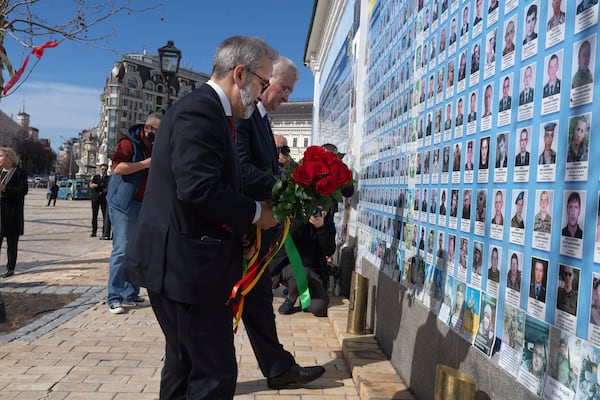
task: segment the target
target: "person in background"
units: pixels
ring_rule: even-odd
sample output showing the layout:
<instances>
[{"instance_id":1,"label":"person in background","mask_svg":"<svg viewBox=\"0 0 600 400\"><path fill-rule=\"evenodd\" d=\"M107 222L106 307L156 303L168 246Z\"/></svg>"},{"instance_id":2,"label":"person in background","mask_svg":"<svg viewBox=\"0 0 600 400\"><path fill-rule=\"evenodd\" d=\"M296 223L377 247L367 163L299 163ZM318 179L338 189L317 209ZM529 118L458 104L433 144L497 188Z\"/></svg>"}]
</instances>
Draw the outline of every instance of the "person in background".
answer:
<instances>
[{"instance_id":1,"label":"person in background","mask_svg":"<svg viewBox=\"0 0 600 400\"><path fill-rule=\"evenodd\" d=\"M566 22L566 16L565 12L561 10L562 0L551 0L551 5L553 12L551 17L547 23L547 32L558 26Z\"/></svg>"},{"instance_id":2,"label":"person in background","mask_svg":"<svg viewBox=\"0 0 600 400\"><path fill-rule=\"evenodd\" d=\"M539 37L535 31L537 19L537 4L533 4L527 9L526 18L526 35L523 41L523 45L531 42Z\"/></svg>"},{"instance_id":3,"label":"person in background","mask_svg":"<svg viewBox=\"0 0 600 400\"><path fill-rule=\"evenodd\" d=\"M600 278L593 278L592 293L592 302L590 314L590 323L600 327Z\"/></svg>"},{"instance_id":4,"label":"person in background","mask_svg":"<svg viewBox=\"0 0 600 400\"><path fill-rule=\"evenodd\" d=\"M326 258L334 253L336 245L335 240L336 231L333 219L333 213L329 213L318 207L315 212L311 215L308 223L303 223L299 221L294 221L290 230L293 239L302 260L308 283L311 299L311 304L306 310L318 317L326 317L329 300L324 278L327 265ZM278 310L280 314L293 314L294 306L299 295L296 281L288 258L286 257L280 264L274 266L275 270L281 270L279 282L288 288L287 298Z\"/></svg>"},{"instance_id":5,"label":"person in background","mask_svg":"<svg viewBox=\"0 0 600 400\"><path fill-rule=\"evenodd\" d=\"M102 235L99 240L111 240L112 238L111 236L112 226L110 218L110 213L108 208L107 206L106 213L106 214L104 218L103 225ZM109 175L109 179L110 181L110 177Z\"/></svg>"},{"instance_id":6,"label":"person in background","mask_svg":"<svg viewBox=\"0 0 600 400\"><path fill-rule=\"evenodd\" d=\"M539 203L540 209L538 213L534 217L534 231L544 233L550 234L552 226L551 225L551 216L548 212L549 199L549 195L548 191L544 190L540 194Z\"/></svg>"},{"instance_id":7,"label":"person in background","mask_svg":"<svg viewBox=\"0 0 600 400\"><path fill-rule=\"evenodd\" d=\"M503 56L511 53L515 51L515 47L514 40L515 30L514 21L511 20L507 23L504 35L505 41L505 45L503 49L502 54Z\"/></svg>"},{"instance_id":8,"label":"person in background","mask_svg":"<svg viewBox=\"0 0 600 400\"><path fill-rule=\"evenodd\" d=\"M589 84L593 82L593 76L589 68L591 57L591 46L590 41L586 40L580 45L578 52L578 68L572 79L572 88L577 88L581 86Z\"/></svg>"},{"instance_id":9,"label":"person in background","mask_svg":"<svg viewBox=\"0 0 600 400\"><path fill-rule=\"evenodd\" d=\"M289 168L291 164L290 150L284 136L272 134L268 113L277 110L293 91L298 78L297 68L291 60L280 55L273 61L273 71L269 80L269 85L259 96L259 100L250 118L239 118L235 120L237 136L236 148L240 158L243 192L256 201L269 201L275 178L282 174L281 163ZM263 376L267 377L267 384L274 388L283 388L290 385L303 385L319 377L325 371L320 367L299 367L292 354L284 349L278 338L273 311L272 273L273 261L253 289L246 295L242 317L244 325ZM259 260L264 256L277 232L277 228L262 231L262 245L259 250ZM285 257L285 252L282 248L280 257Z\"/></svg>"},{"instance_id":10,"label":"person in background","mask_svg":"<svg viewBox=\"0 0 600 400\"><path fill-rule=\"evenodd\" d=\"M561 80L557 76L558 71L559 67L559 60L557 54L551 55L549 60L547 69L548 73L548 82L544 85L543 90L543 98L554 95L560 93L561 85Z\"/></svg>"},{"instance_id":11,"label":"person in background","mask_svg":"<svg viewBox=\"0 0 600 400\"><path fill-rule=\"evenodd\" d=\"M491 252L490 261L490 265L488 269L488 273L487 275L488 279L498 283L500 278L499 259L499 252L497 247L493 247Z\"/></svg>"},{"instance_id":12,"label":"person in background","mask_svg":"<svg viewBox=\"0 0 600 400\"><path fill-rule=\"evenodd\" d=\"M564 285L558 289L557 300L557 308L570 314L576 316L577 312L578 292L577 287L574 286L575 273L573 268L569 266L562 266L562 274L561 274Z\"/></svg>"},{"instance_id":13,"label":"person in background","mask_svg":"<svg viewBox=\"0 0 600 400\"><path fill-rule=\"evenodd\" d=\"M511 219L511 228L515 228L524 229L524 220L522 215L524 206L525 199L524 198L526 192L522 191L517 194L515 205L515 213Z\"/></svg>"},{"instance_id":14,"label":"person in background","mask_svg":"<svg viewBox=\"0 0 600 400\"><path fill-rule=\"evenodd\" d=\"M552 145L554 136L554 132L556 127L556 123L550 122L544 125L544 148L538 159L538 164L541 165L555 164L556 160L556 152L552 149Z\"/></svg>"},{"instance_id":15,"label":"person in background","mask_svg":"<svg viewBox=\"0 0 600 400\"><path fill-rule=\"evenodd\" d=\"M545 269L544 265L541 260L535 259L533 261L532 273L532 277L530 287L529 296L534 299L545 302L546 298L545 275Z\"/></svg>"},{"instance_id":16,"label":"person in background","mask_svg":"<svg viewBox=\"0 0 600 400\"><path fill-rule=\"evenodd\" d=\"M520 291L521 285L521 272L518 267L519 262L516 253L513 253L511 257L510 264L510 268L507 274L507 287L516 291Z\"/></svg>"},{"instance_id":17,"label":"person in background","mask_svg":"<svg viewBox=\"0 0 600 400\"><path fill-rule=\"evenodd\" d=\"M54 180L50 187L50 193L49 191L47 206L50 206L51 202L53 202L53 206L55 206L57 197L58 195L59 188L56 180Z\"/></svg>"},{"instance_id":18,"label":"person in background","mask_svg":"<svg viewBox=\"0 0 600 400\"><path fill-rule=\"evenodd\" d=\"M125 274L125 259L129 245L135 237L138 219L146 187L151 159L152 146L161 121L161 115L153 112L146 119L144 124L138 124L131 127L127 130L117 144L112 161L112 167L113 175L109 182L107 194L107 201L113 229L113 247L110 258L107 291L107 304L110 312L114 314L123 314L125 310L124 306L134 306L145 301L139 294L139 287L126 279Z\"/></svg>"},{"instance_id":19,"label":"person in background","mask_svg":"<svg viewBox=\"0 0 600 400\"><path fill-rule=\"evenodd\" d=\"M249 118L254 111L259 94L267 88L277 53L261 39L237 36L223 40L215 52L210 80L177 101L167 112L162 122L152 154L152 162L135 240L128 253L127 274L133 283L147 288L152 308L165 336L166 344L160 387L160 399L232 399L235 393L237 370L232 322L233 312L227 300L235 283L242 276L242 238L254 224L260 229L269 229L277 224L267 203L256 201L243 193L240 162L235 143L237 137L233 119L239 117ZM111 217L115 227L114 213L111 208Z\"/></svg>"},{"instance_id":20,"label":"person in background","mask_svg":"<svg viewBox=\"0 0 600 400\"><path fill-rule=\"evenodd\" d=\"M524 87L519 96L519 106L533 102L534 98L534 89L531 85L533 77L533 70L531 66L526 66L523 77Z\"/></svg>"},{"instance_id":21,"label":"person in background","mask_svg":"<svg viewBox=\"0 0 600 400\"><path fill-rule=\"evenodd\" d=\"M588 121L585 115L578 116L572 132L567 154L567 162L571 162L588 161L588 147L586 137L587 139L588 127Z\"/></svg>"},{"instance_id":22,"label":"person in background","mask_svg":"<svg viewBox=\"0 0 600 400\"><path fill-rule=\"evenodd\" d=\"M27 173L19 167L19 161L15 152L11 147L0 147L0 248L5 237L7 241L7 272L2 276L5 278L12 276L15 270L17 258L19 237L24 234L24 198L28 191Z\"/></svg>"},{"instance_id":23,"label":"person in background","mask_svg":"<svg viewBox=\"0 0 600 400\"><path fill-rule=\"evenodd\" d=\"M529 166L530 154L527 150L528 138L529 133L527 129L523 128L520 133L519 138L520 138L519 143L520 152L515 156L515 166Z\"/></svg>"},{"instance_id":24,"label":"person in background","mask_svg":"<svg viewBox=\"0 0 600 400\"><path fill-rule=\"evenodd\" d=\"M281 173L282 173L289 169L293 168L296 164L295 160L291 157L290 152L291 151L285 136L278 134L273 134L273 136L278 156L278 162L280 166Z\"/></svg>"},{"instance_id":25,"label":"person in background","mask_svg":"<svg viewBox=\"0 0 600 400\"><path fill-rule=\"evenodd\" d=\"M93 176L90 184L91 192L92 216L92 230L91 237L96 237L97 233L98 211L102 211L103 222L106 218L106 210L107 206L106 195L108 188L109 176L107 175L108 165L106 164L100 164L100 173Z\"/></svg>"},{"instance_id":26,"label":"person in background","mask_svg":"<svg viewBox=\"0 0 600 400\"><path fill-rule=\"evenodd\" d=\"M578 192L573 191L569 195L567 201L566 211L567 219L567 225L563 228L561 233L563 237L568 237L582 239L583 237L583 231L578 223L581 209L581 200L580 196Z\"/></svg>"}]
</instances>

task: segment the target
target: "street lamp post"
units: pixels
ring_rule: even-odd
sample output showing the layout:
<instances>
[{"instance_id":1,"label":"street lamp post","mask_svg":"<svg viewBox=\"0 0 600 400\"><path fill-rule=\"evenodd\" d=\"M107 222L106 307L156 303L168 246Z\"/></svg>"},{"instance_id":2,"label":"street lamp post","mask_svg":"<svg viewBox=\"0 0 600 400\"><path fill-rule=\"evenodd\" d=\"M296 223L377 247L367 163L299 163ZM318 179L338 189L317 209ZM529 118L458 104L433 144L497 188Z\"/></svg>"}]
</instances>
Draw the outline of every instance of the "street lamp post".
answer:
<instances>
[{"instance_id":1,"label":"street lamp post","mask_svg":"<svg viewBox=\"0 0 600 400\"><path fill-rule=\"evenodd\" d=\"M182 54L180 50L176 48L172 40L168 40L166 45L158 49L160 64L160 68L161 72L165 78L167 86L167 108L169 108L171 104L170 93L171 79L176 76L179 70L179 67Z\"/></svg>"}]
</instances>

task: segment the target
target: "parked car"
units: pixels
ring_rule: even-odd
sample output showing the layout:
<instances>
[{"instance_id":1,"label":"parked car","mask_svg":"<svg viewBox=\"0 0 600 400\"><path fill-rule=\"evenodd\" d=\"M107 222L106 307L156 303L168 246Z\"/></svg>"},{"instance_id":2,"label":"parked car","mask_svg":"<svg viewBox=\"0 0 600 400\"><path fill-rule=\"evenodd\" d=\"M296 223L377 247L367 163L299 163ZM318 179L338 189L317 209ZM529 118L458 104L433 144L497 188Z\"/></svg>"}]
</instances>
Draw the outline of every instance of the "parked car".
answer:
<instances>
[{"instance_id":1,"label":"parked car","mask_svg":"<svg viewBox=\"0 0 600 400\"><path fill-rule=\"evenodd\" d=\"M89 186L89 182L83 179L67 179L65 180L60 180L56 183L59 187L57 198L60 199L74 200L81 199L91 199L91 189ZM50 196L50 189L48 189L47 198L51 197Z\"/></svg>"}]
</instances>

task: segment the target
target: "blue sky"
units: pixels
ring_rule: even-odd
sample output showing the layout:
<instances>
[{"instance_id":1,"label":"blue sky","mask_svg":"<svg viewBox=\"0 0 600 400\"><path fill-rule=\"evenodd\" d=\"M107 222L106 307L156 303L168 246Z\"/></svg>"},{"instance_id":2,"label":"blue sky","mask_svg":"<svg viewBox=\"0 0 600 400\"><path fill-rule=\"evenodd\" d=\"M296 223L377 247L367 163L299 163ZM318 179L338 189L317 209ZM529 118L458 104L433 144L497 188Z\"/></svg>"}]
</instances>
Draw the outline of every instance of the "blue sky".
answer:
<instances>
[{"instance_id":1,"label":"blue sky","mask_svg":"<svg viewBox=\"0 0 600 400\"><path fill-rule=\"evenodd\" d=\"M313 0L170 0L161 2L149 0L132 0L134 9L158 5L155 9L139 13L118 15L93 28L89 35L97 36L114 31L113 35L92 45L64 41L58 47L46 49L43 56L25 82L12 94L0 100L0 110L15 117L24 108L31 118L31 125L40 130L40 137L50 139L55 150L66 138L75 137L81 130L96 127L100 117L100 95L114 62L120 59L120 54L139 53L157 54L156 50L171 39L182 52L182 66L210 74L214 50L223 39L234 35L257 36L263 38L282 54L292 59L299 67L300 79L290 100L310 100L313 96L313 78L311 70L303 64L304 51L313 8ZM50 21L72 14L66 9L74 3L70 0L41 0L43 17ZM15 69L20 66L27 53L8 36L4 45ZM23 77L28 74L37 59L32 57ZM51 38L39 38L38 45ZM8 82L9 76L4 71L4 78Z\"/></svg>"}]
</instances>

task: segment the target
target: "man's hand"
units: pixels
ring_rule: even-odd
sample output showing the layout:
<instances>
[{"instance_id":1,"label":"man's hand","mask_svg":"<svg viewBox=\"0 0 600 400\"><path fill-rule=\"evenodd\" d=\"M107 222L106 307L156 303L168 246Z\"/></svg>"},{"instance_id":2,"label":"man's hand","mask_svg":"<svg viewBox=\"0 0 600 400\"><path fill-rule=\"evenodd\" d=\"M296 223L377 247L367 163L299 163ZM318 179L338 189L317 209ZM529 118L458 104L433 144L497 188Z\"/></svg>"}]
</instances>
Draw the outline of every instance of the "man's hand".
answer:
<instances>
[{"instance_id":1,"label":"man's hand","mask_svg":"<svg viewBox=\"0 0 600 400\"><path fill-rule=\"evenodd\" d=\"M314 214L309 218L309 222L316 228L321 228L324 224L324 219L327 214L326 210L321 210L321 211L320 215L316 216Z\"/></svg>"},{"instance_id":2,"label":"man's hand","mask_svg":"<svg viewBox=\"0 0 600 400\"><path fill-rule=\"evenodd\" d=\"M265 202L261 202L261 215L260 219L256 222L256 226L264 230L271 228L276 225L277 225L277 221L274 219L271 207L266 204Z\"/></svg>"}]
</instances>

